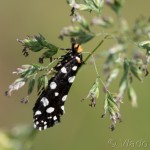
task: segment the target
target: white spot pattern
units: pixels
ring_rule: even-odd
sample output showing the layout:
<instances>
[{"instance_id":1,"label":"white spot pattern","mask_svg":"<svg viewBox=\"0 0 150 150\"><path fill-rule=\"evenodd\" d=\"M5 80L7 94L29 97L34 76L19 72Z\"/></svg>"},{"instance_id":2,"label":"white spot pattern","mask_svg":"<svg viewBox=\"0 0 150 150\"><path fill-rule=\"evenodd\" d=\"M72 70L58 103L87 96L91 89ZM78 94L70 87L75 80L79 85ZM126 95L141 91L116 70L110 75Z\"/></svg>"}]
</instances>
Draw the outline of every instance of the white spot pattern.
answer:
<instances>
[{"instance_id":1,"label":"white spot pattern","mask_svg":"<svg viewBox=\"0 0 150 150\"><path fill-rule=\"evenodd\" d=\"M34 126L35 129L37 127L35 123Z\"/></svg>"},{"instance_id":2,"label":"white spot pattern","mask_svg":"<svg viewBox=\"0 0 150 150\"><path fill-rule=\"evenodd\" d=\"M51 82L50 84L50 88L53 89L54 89L58 86L57 85L55 82Z\"/></svg>"},{"instance_id":3,"label":"white spot pattern","mask_svg":"<svg viewBox=\"0 0 150 150\"><path fill-rule=\"evenodd\" d=\"M60 62L57 66L59 66L57 67L61 66Z\"/></svg>"},{"instance_id":4,"label":"white spot pattern","mask_svg":"<svg viewBox=\"0 0 150 150\"><path fill-rule=\"evenodd\" d=\"M50 108L47 108L46 112L48 113L52 113L54 110L54 108L52 107L48 107Z\"/></svg>"},{"instance_id":5,"label":"white spot pattern","mask_svg":"<svg viewBox=\"0 0 150 150\"><path fill-rule=\"evenodd\" d=\"M42 129L42 127L39 127L39 131L43 130Z\"/></svg>"},{"instance_id":6,"label":"white spot pattern","mask_svg":"<svg viewBox=\"0 0 150 150\"><path fill-rule=\"evenodd\" d=\"M62 98L63 103L67 98L67 95L64 95Z\"/></svg>"},{"instance_id":7,"label":"white spot pattern","mask_svg":"<svg viewBox=\"0 0 150 150\"><path fill-rule=\"evenodd\" d=\"M76 59L78 63L80 62L80 58L76 56Z\"/></svg>"},{"instance_id":8,"label":"white spot pattern","mask_svg":"<svg viewBox=\"0 0 150 150\"><path fill-rule=\"evenodd\" d=\"M64 112L64 106L61 106L61 108Z\"/></svg>"},{"instance_id":9,"label":"white spot pattern","mask_svg":"<svg viewBox=\"0 0 150 150\"><path fill-rule=\"evenodd\" d=\"M36 125L40 124L38 123L40 122L36 121Z\"/></svg>"},{"instance_id":10,"label":"white spot pattern","mask_svg":"<svg viewBox=\"0 0 150 150\"><path fill-rule=\"evenodd\" d=\"M57 92L55 92L55 96L58 96L60 94Z\"/></svg>"},{"instance_id":11,"label":"white spot pattern","mask_svg":"<svg viewBox=\"0 0 150 150\"><path fill-rule=\"evenodd\" d=\"M66 68L64 67L62 67L61 70L62 73L66 74L67 72Z\"/></svg>"},{"instance_id":12,"label":"white spot pattern","mask_svg":"<svg viewBox=\"0 0 150 150\"><path fill-rule=\"evenodd\" d=\"M45 125L44 128L44 130L47 129L47 125Z\"/></svg>"},{"instance_id":13,"label":"white spot pattern","mask_svg":"<svg viewBox=\"0 0 150 150\"><path fill-rule=\"evenodd\" d=\"M53 117L51 116L49 117L47 118L50 119Z\"/></svg>"},{"instance_id":14,"label":"white spot pattern","mask_svg":"<svg viewBox=\"0 0 150 150\"><path fill-rule=\"evenodd\" d=\"M35 113L35 117L37 115L41 115L42 114L41 111L37 110Z\"/></svg>"},{"instance_id":15,"label":"white spot pattern","mask_svg":"<svg viewBox=\"0 0 150 150\"><path fill-rule=\"evenodd\" d=\"M43 105L44 107L48 106L49 102L47 98L45 97L44 96L41 100L42 103L43 101Z\"/></svg>"},{"instance_id":16,"label":"white spot pattern","mask_svg":"<svg viewBox=\"0 0 150 150\"><path fill-rule=\"evenodd\" d=\"M78 70L77 69L77 66L73 66L72 69L74 71Z\"/></svg>"},{"instance_id":17,"label":"white spot pattern","mask_svg":"<svg viewBox=\"0 0 150 150\"><path fill-rule=\"evenodd\" d=\"M73 77L69 77L68 80L69 83L73 83L75 79L75 76L71 76Z\"/></svg>"},{"instance_id":18,"label":"white spot pattern","mask_svg":"<svg viewBox=\"0 0 150 150\"><path fill-rule=\"evenodd\" d=\"M57 120L57 116L55 116L54 115L53 120Z\"/></svg>"}]
</instances>

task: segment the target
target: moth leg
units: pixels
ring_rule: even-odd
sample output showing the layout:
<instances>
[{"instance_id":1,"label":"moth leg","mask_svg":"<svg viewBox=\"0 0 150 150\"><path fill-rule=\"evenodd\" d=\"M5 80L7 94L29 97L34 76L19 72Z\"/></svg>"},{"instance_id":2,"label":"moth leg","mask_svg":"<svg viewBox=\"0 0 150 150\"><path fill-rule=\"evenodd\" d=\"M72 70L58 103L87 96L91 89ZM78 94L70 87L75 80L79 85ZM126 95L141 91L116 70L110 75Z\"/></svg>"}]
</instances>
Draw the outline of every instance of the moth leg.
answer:
<instances>
[{"instance_id":1,"label":"moth leg","mask_svg":"<svg viewBox=\"0 0 150 150\"><path fill-rule=\"evenodd\" d=\"M70 48L60 48L60 50L65 50L70 51L72 49Z\"/></svg>"}]
</instances>

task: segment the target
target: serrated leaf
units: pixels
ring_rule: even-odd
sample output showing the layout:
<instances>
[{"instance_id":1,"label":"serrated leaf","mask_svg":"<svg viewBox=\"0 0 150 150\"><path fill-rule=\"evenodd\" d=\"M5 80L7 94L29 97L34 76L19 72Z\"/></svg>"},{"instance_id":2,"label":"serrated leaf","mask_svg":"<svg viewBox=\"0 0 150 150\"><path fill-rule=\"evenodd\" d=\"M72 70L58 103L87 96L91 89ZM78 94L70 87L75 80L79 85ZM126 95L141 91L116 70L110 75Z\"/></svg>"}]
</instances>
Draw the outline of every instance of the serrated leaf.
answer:
<instances>
[{"instance_id":1,"label":"serrated leaf","mask_svg":"<svg viewBox=\"0 0 150 150\"><path fill-rule=\"evenodd\" d=\"M29 96L32 92L34 88L35 83L35 79L34 78L30 80L28 88L28 94Z\"/></svg>"},{"instance_id":2,"label":"serrated leaf","mask_svg":"<svg viewBox=\"0 0 150 150\"><path fill-rule=\"evenodd\" d=\"M38 52L44 49L48 49L46 50L51 51L50 57L51 57L56 54L59 48L59 47L56 46L46 41L46 40L43 35L40 34L35 36L31 37L33 36L28 36L26 39L22 40L18 40L24 47L24 48L22 52L23 52L23 55L28 56L28 50L32 51L33 52Z\"/></svg>"},{"instance_id":3,"label":"serrated leaf","mask_svg":"<svg viewBox=\"0 0 150 150\"><path fill-rule=\"evenodd\" d=\"M39 32L39 35L35 36L35 38L38 42L40 44L43 46L44 46L46 41L45 37L41 34Z\"/></svg>"}]
</instances>

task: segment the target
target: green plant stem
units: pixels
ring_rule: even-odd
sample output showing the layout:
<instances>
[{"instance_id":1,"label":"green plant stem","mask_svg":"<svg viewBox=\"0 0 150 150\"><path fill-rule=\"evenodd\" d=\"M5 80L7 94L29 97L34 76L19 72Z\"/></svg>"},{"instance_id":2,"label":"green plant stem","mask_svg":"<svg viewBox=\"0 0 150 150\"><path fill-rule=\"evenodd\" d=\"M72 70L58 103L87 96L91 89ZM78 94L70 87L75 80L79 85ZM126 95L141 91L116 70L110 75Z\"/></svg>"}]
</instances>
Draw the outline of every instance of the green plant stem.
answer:
<instances>
[{"instance_id":1,"label":"green plant stem","mask_svg":"<svg viewBox=\"0 0 150 150\"><path fill-rule=\"evenodd\" d=\"M104 87L107 92L109 92L106 87L106 86L102 80L98 72L95 61L93 55L96 51L103 43L105 40L106 39L107 39L109 35L106 35L100 42L93 50L85 59L84 62L85 64L89 59L91 56L93 59L94 66L96 71L97 77L100 81Z\"/></svg>"},{"instance_id":2,"label":"green plant stem","mask_svg":"<svg viewBox=\"0 0 150 150\"><path fill-rule=\"evenodd\" d=\"M96 51L102 44L105 40L106 39L107 39L109 35L106 35L100 42L93 50L85 59L84 62L85 64L88 60Z\"/></svg>"}]
</instances>

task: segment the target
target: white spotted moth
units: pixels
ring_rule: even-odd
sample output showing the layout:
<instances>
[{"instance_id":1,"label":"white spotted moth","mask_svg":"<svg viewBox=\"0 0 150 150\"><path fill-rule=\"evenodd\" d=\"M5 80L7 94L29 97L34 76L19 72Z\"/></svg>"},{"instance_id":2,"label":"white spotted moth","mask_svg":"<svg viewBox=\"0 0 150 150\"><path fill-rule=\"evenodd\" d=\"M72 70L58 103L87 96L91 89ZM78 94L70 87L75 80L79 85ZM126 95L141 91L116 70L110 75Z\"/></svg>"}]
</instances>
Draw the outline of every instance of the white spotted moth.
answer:
<instances>
[{"instance_id":1,"label":"white spotted moth","mask_svg":"<svg viewBox=\"0 0 150 150\"><path fill-rule=\"evenodd\" d=\"M35 128L41 131L53 126L58 123L60 122L60 118L64 113L64 104L67 98L67 96L73 82L74 82L76 74L83 63L82 56L82 49L80 45L75 43L72 43L72 47L65 55L61 56L61 59L54 68L55 72L56 70L57 72L54 77L53 77L49 80L47 88L43 90L36 102L34 108L33 108L34 128Z\"/></svg>"}]
</instances>

